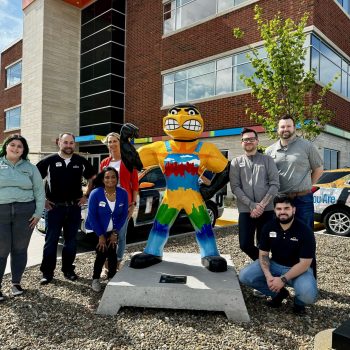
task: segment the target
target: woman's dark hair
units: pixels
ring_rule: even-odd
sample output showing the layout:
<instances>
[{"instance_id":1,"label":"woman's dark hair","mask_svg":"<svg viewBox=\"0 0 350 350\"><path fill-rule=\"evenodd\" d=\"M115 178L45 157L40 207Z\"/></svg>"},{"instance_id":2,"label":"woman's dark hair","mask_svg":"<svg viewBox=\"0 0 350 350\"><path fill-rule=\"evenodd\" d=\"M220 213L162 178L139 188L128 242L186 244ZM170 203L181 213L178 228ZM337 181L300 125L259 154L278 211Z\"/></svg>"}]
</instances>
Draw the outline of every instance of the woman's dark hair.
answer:
<instances>
[{"instance_id":1,"label":"woman's dark hair","mask_svg":"<svg viewBox=\"0 0 350 350\"><path fill-rule=\"evenodd\" d=\"M106 172L110 171L114 171L116 175L117 180L118 182L119 176L118 172L114 167L106 166L108 167L104 167L100 173L99 172L93 182L93 186L94 188L99 187L104 187L104 185L103 180Z\"/></svg>"},{"instance_id":2,"label":"woman's dark hair","mask_svg":"<svg viewBox=\"0 0 350 350\"><path fill-rule=\"evenodd\" d=\"M23 152L20 158L26 160L28 159L29 148L26 139L22 136L18 134L13 134L6 138L3 143L0 151L0 155L1 157L6 156L7 152L6 153L6 148L9 143L15 140L17 140L21 142L23 146Z\"/></svg>"}]
</instances>

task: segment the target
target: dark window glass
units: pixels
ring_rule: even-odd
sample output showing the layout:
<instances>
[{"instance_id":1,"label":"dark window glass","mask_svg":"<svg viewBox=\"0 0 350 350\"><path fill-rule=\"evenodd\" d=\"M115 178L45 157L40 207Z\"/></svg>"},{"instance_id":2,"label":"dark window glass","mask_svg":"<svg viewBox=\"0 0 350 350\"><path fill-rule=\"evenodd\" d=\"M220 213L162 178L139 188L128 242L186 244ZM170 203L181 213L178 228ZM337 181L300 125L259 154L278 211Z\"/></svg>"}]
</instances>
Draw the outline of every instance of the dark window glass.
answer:
<instances>
[{"instance_id":1,"label":"dark window glass","mask_svg":"<svg viewBox=\"0 0 350 350\"><path fill-rule=\"evenodd\" d=\"M116 91L123 92L124 92L124 78L112 75L111 78L111 89Z\"/></svg>"},{"instance_id":2,"label":"dark window glass","mask_svg":"<svg viewBox=\"0 0 350 350\"><path fill-rule=\"evenodd\" d=\"M123 13L125 13L125 0L112 0L112 8L113 8Z\"/></svg>"},{"instance_id":3,"label":"dark window glass","mask_svg":"<svg viewBox=\"0 0 350 350\"><path fill-rule=\"evenodd\" d=\"M81 23L83 24L89 21L94 18L95 14L95 3L92 4L86 8L82 10L81 17Z\"/></svg>"},{"instance_id":4,"label":"dark window glass","mask_svg":"<svg viewBox=\"0 0 350 350\"><path fill-rule=\"evenodd\" d=\"M80 128L80 134L81 136L88 135L106 135L110 132L115 131L113 132L118 132L122 126L117 124L111 123L106 123L108 124L97 125L84 127Z\"/></svg>"},{"instance_id":5,"label":"dark window glass","mask_svg":"<svg viewBox=\"0 0 350 350\"><path fill-rule=\"evenodd\" d=\"M112 91L111 93L112 101L111 99L111 104L112 106L117 107L123 109L124 107L124 94L120 92L118 92Z\"/></svg>"},{"instance_id":6,"label":"dark window glass","mask_svg":"<svg viewBox=\"0 0 350 350\"><path fill-rule=\"evenodd\" d=\"M95 31L95 20L94 22L93 20L89 22L83 25L82 24L81 31L81 37L82 39L94 33Z\"/></svg>"},{"instance_id":7,"label":"dark window glass","mask_svg":"<svg viewBox=\"0 0 350 350\"><path fill-rule=\"evenodd\" d=\"M124 47L118 44L112 43L112 57L113 57L120 60L124 60Z\"/></svg>"},{"instance_id":8,"label":"dark window glass","mask_svg":"<svg viewBox=\"0 0 350 350\"><path fill-rule=\"evenodd\" d=\"M81 82L87 81L102 75L109 74L111 71L111 58L107 60L103 61L91 66L81 69Z\"/></svg>"},{"instance_id":9,"label":"dark window glass","mask_svg":"<svg viewBox=\"0 0 350 350\"><path fill-rule=\"evenodd\" d=\"M324 151L324 169L327 170L337 169L338 168L339 152L340 151L325 148Z\"/></svg>"},{"instance_id":10,"label":"dark window glass","mask_svg":"<svg viewBox=\"0 0 350 350\"><path fill-rule=\"evenodd\" d=\"M80 107L81 111L85 111L103 107L112 105L111 104L111 92L106 92L95 95L94 95L84 98L80 100Z\"/></svg>"},{"instance_id":11,"label":"dark window glass","mask_svg":"<svg viewBox=\"0 0 350 350\"><path fill-rule=\"evenodd\" d=\"M122 14L118 12L114 11L112 13L112 24L120 28L125 29L125 15Z\"/></svg>"},{"instance_id":12,"label":"dark window glass","mask_svg":"<svg viewBox=\"0 0 350 350\"><path fill-rule=\"evenodd\" d=\"M83 113L80 114L80 125L82 126L86 126L94 124L100 124L102 123L111 122L123 124L123 117L124 113L122 109L111 107L107 107L101 109L90 111Z\"/></svg>"},{"instance_id":13,"label":"dark window glass","mask_svg":"<svg viewBox=\"0 0 350 350\"><path fill-rule=\"evenodd\" d=\"M111 60L111 72L118 75L123 76L124 76L124 62L117 60Z\"/></svg>"},{"instance_id":14,"label":"dark window glass","mask_svg":"<svg viewBox=\"0 0 350 350\"><path fill-rule=\"evenodd\" d=\"M81 66L82 68L91 64L96 63L112 56L112 50L113 46L112 43L108 43L106 44L86 53L82 55L81 56ZM120 56L120 47L123 52L125 48L119 45L117 46L120 46L119 50L114 49L113 51ZM114 57L118 58L119 57L113 56ZM114 44L114 46L116 45L118 44Z\"/></svg>"},{"instance_id":15,"label":"dark window glass","mask_svg":"<svg viewBox=\"0 0 350 350\"><path fill-rule=\"evenodd\" d=\"M106 122L111 121L112 112L112 108L111 107L107 107L102 109L91 111L85 113L81 113L80 116L80 125L83 126L94 124L102 123Z\"/></svg>"},{"instance_id":16,"label":"dark window glass","mask_svg":"<svg viewBox=\"0 0 350 350\"><path fill-rule=\"evenodd\" d=\"M350 171L344 171L340 172L328 172L330 173L324 172L320 178L317 182L317 184L324 184L332 182L337 180L350 174Z\"/></svg>"},{"instance_id":17,"label":"dark window glass","mask_svg":"<svg viewBox=\"0 0 350 350\"><path fill-rule=\"evenodd\" d=\"M103 30L81 41L81 52L83 53L103 44L108 42L112 40L112 28L108 27Z\"/></svg>"},{"instance_id":18,"label":"dark window glass","mask_svg":"<svg viewBox=\"0 0 350 350\"><path fill-rule=\"evenodd\" d=\"M80 85L80 91L81 97L97 93L103 91L112 89L111 88L111 76L109 75L96 79L94 79L88 82L84 83Z\"/></svg>"},{"instance_id":19,"label":"dark window glass","mask_svg":"<svg viewBox=\"0 0 350 350\"><path fill-rule=\"evenodd\" d=\"M95 2L95 17L96 17L109 10L112 6L112 1L110 0L100 0Z\"/></svg>"},{"instance_id":20,"label":"dark window glass","mask_svg":"<svg viewBox=\"0 0 350 350\"><path fill-rule=\"evenodd\" d=\"M112 15L114 11L113 12L112 10L105 13L98 17L94 20L95 24L95 31L101 30L102 29L112 24Z\"/></svg>"},{"instance_id":21,"label":"dark window glass","mask_svg":"<svg viewBox=\"0 0 350 350\"><path fill-rule=\"evenodd\" d=\"M120 28L112 27L111 26L112 36L112 41L113 41L120 44L124 45L125 43L125 34L124 30L118 29Z\"/></svg>"}]
</instances>

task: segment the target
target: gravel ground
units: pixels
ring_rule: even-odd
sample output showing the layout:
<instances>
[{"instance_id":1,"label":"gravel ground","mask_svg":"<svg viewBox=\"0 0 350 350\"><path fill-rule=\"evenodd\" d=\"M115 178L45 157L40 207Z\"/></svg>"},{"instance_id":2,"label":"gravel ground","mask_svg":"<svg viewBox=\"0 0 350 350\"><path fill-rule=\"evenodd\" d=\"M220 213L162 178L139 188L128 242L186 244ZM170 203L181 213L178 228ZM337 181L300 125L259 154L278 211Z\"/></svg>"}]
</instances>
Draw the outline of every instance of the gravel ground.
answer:
<instances>
[{"instance_id":1,"label":"gravel ground","mask_svg":"<svg viewBox=\"0 0 350 350\"><path fill-rule=\"evenodd\" d=\"M16 298L9 297L6 301L0 304L0 349L43 349L180 349L287 349L313 349L314 336L320 331L330 328L335 328L350 317L350 276L349 251L350 239L323 235L317 235L318 257L318 278L320 293L317 303L308 308L306 317L292 315L290 301L277 310L267 308L264 304L264 300L255 298L250 289L242 288L248 311L251 318L251 323L241 324L228 321L223 313L217 312L183 311L134 308L123 308L115 317L95 315L100 295L93 292L90 287L94 253L88 253L77 258L76 269L80 277L78 282L69 282L58 272L54 283L47 286L39 286L38 282L41 276L37 267L28 268L24 276L22 286L27 289L25 294ZM218 244L222 253L231 255L237 271L249 262L246 256L240 252L235 226L217 229ZM198 251L193 235L169 240L165 250L176 252L189 252ZM10 275L4 277L3 292L7 295L10 288ZM128 248L128 254L143 249L142 244Z\"/></svg>"}]
</instances>

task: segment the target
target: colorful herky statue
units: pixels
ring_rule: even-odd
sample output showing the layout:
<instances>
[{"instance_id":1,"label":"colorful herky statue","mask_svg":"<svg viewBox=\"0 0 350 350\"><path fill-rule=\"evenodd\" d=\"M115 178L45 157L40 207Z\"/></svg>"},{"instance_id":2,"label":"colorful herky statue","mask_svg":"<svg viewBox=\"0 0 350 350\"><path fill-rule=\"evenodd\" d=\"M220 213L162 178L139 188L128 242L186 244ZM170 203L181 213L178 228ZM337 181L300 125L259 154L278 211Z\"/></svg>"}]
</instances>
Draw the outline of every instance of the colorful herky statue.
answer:
<instances>
[{"instance_id":1,"label":"colorful herky statue","mask_svg":"<svg viewBox=\"0 0 350 350\"><path fill-rule=\"evenodd\" d=\"M121 152L123 161L130 171L135 167L139 170L143 167L159 165L165 175L167 186L164 197L156 215L144 252L134 255L129 265L134 268L143 268L153 265L162 261L163 249L168 238L170 229L174 222L180 210L184 209L195 230L203 265L211 271L216 272L227 271L227 261L219 255L214 234L204 200L209 198L224 185L228 182L229 162L214 144L200 141L199 138L203 131L204 125L200 112L196 107L190 104L178 104L169 109L167 116L163 118L163 130L172 139L167 141L158 141L140 148L136 151L129 141L130 138L137 136L137 128L131 124L125 124L121 131ZM210 186L199 185L198 179L205 169L216 174Z\"/></svg>"}]
</instances>

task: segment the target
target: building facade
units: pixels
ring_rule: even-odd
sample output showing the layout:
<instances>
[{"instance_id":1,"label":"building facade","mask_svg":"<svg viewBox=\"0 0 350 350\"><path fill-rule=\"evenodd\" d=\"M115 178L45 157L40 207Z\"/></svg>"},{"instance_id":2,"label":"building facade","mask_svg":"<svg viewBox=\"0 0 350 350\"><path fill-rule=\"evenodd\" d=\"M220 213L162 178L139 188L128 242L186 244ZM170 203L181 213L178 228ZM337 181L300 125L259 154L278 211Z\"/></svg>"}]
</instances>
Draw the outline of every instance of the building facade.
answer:
<instances>
[{"instance_id":1,"label":"building facade","mask_svg":"<svg viewBox=\"0 0 350 350\"><path fill-rule=\"evenodd\" d=\"M261 143L266 146L271 143L262 132L262 128L247 117L244 110L248 107L259 108L257 102L241 80L239 75L252 73L252 67L245 56L252 46L260 48L262 43L253 18L255 5L262 7L265 18L271 18L278 12L297 21L308 11L306 68L315 68L320 85L328 83L335 75L339 76L331 92L327 94L325 106L335 112L335 116L315 142L327 168L350 166L350 38L350 9L349 0L283 0L161 0L151 1L99 0L95 1L25 0L23 4L24 14L22 92L20 129L35 153L55 151L55 140L59 132L70 130L78 135L80 151L88 152L96 165L108 150L100 141L109 131L119 131L123 122L132 122L140 128L140 144L163 138L162 119L171 104L190 101L198 106L204 118L206 131L202 136L229 152L229 158L241 153L239 134L243 127L250 126L260 132ZM242 39L235 39L232 34L233 27L240 27L246 33ZM317 99L316 90L309 100Z\"/></svg>"}]
</instances>

